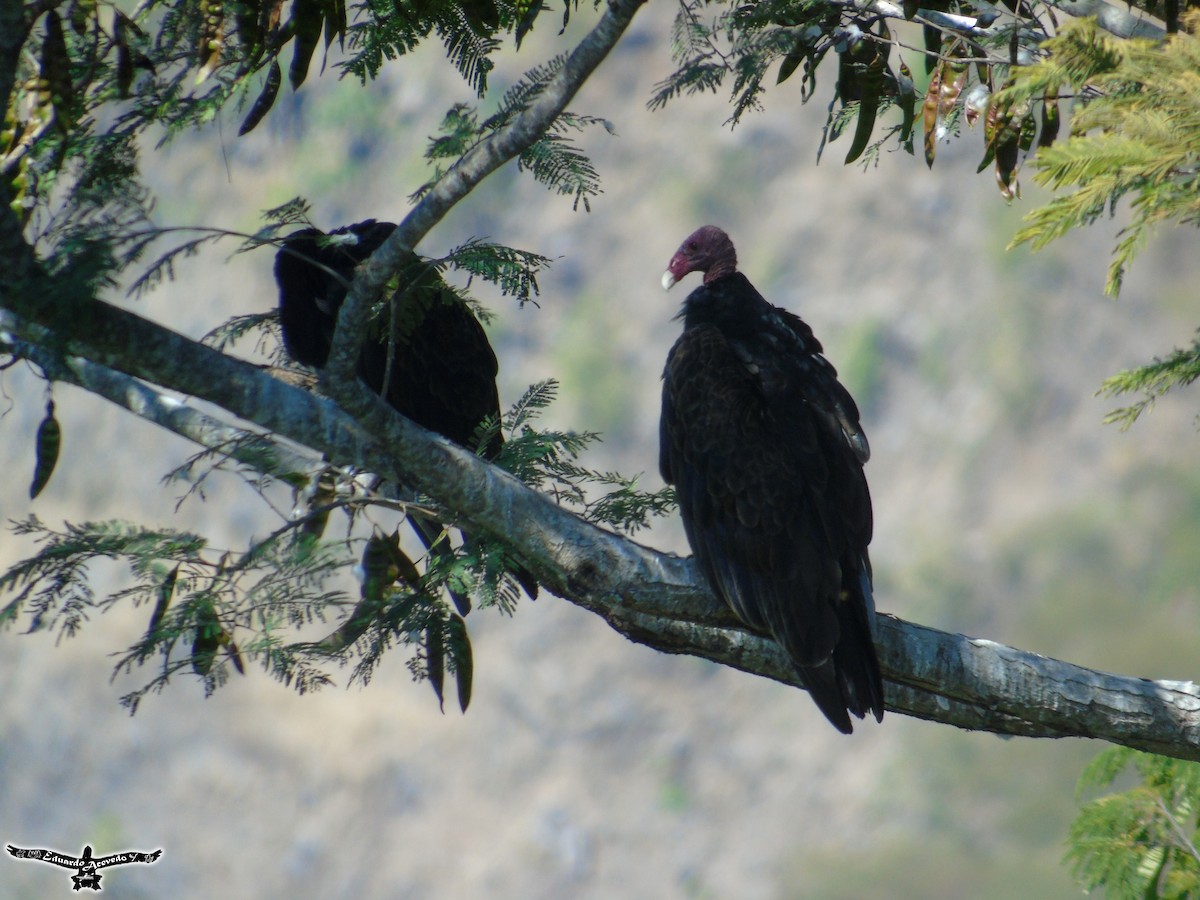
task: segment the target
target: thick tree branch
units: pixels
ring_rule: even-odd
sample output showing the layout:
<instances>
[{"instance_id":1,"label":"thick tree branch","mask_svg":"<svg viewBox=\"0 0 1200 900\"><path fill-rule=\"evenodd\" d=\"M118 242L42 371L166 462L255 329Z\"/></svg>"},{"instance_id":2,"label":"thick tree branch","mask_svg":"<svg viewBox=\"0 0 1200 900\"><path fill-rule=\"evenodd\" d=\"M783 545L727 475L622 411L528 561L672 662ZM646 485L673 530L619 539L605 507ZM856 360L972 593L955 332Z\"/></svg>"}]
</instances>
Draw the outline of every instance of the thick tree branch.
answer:
<instances>
[{"instance_id":1,"label":"thick tree branch","mask_svg":"<svg viewBox=\"0 0 1200 900\"><path fill-rule=\"evenodd\" d=\"M0 312L0 329L43 344L49 327L66 354L86 356L219 405L238 416L327 455L336 465L353 464L409 483L436 500L442 513L455 523L509 544L549 590L599 615L628 638L666 652L693 654L787 683L796 683L785 656L771 640L747 633L702 584L691 561L660 553L595 527L471 454L375 403L360 424L329 401L273 379L262 369L223 355L119 309L96 302L90 321L17 297L18 314ZM1194 684L1109 675L987 641L949 634L880 614L875 626L889 710L964 728L1040 737L1084 736L1187 759L1200 759L1200 689Z\"/></svg>"},{"instance_id":2,"label":"thick tree branch","mask_svg":"<svg viewBox=\"0 0 1200 900\"><path fill-rule=\"evenodd\" d=\"M1200 761L1200 687L1193 682L1159 681L1104 673L985 640L940 631L883 614L876 616L875 635L885 682L887 709L965 729L1033 737L1092 737L1146 751ZM773 641L733 629L714 627L706 622L692 624L672 619L617 611L604 616L614 628L632 639L667 652L688 653L792 685L796 682L785 654Z\"/></svg>"}]
</instances>

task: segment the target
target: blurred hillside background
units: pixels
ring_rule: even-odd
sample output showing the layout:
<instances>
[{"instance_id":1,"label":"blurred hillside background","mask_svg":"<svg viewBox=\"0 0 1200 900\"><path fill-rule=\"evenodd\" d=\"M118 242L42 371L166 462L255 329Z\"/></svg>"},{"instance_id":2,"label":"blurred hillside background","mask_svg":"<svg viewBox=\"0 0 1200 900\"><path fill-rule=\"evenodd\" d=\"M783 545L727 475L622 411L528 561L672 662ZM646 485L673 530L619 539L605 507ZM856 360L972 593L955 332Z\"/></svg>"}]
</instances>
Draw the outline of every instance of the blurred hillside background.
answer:
<instances>
[{"instance_id":1,"label":"blurred hillside background","mask_svg":"<svg viewBox=\"0 0 1200 900\"><path fill-rule=\"evenodd\" d=\"M1079 740L1002 740L892 715L840 737L802 693L695 659L668 657L628 643L589 614L549 595L506 618L493 610L471 615L477 674L470 712L440 714L429 687L413 684L398 653L368 686L299 697L253 668L206 701L197 681L181 676L130 719L116 701L147 672L111 681L112 656L143 633L150 610L123 609L90 622L77 639L0 634L0 843L102 853L164 848L157 865L106 870L105 897L694 898L1067 898L1081 894L1061 860L1079 770L1103 745ZM664 295L658 277L684 235L710 221L733 234L744 270L768 298L804 316L860 403L874 454L868 470L878 520L873 546L879 609L939 628L977 635L1107 671L1179 679L1198 677L1200 502L1194 391L1167 399L1126 434L1100 421L1117 402L1093 396L1103 377L1172 350L1196 327L1200 260L1193 231L1163 232L1132 270L1119 303L1100 294L1117 220L1066 239L1041 254L1004 250L1024 214L1046 198L1024 178L1025 200L1006 206L988 173L975 175L983 139L976 133L941 149L932 173L919 158L889 153L870 171L841 167L845 140L814 164L833 71L813 105L800 106L798 78L767 94L768 108L730 132L724 95L683 99L654 114L644 104L670 69L671 4L651 4L570 108L612 121L580 138L605 181L588 214L506 167L449 216L418 249L433 257L476 235L556 257L536 308L487 292L506 405L534 381L556 376L563 386L547 423L605 434L588 462L643 476L655 488L660 369L680 326L671 319L695 278ZM435 47L404 60L367 89L328 74L285 96L257 132L237 140L235 117L147 154L161 224L257 229L261 210L303 194L323 228L371 217L399 221L428 172L421 155L447 107L471 96ZM47 523L116 518L193 528L235 548L277 526L276 515L232 477L174 510L186 487L157 480L195 450L182 440L61 386L54 393L65 437L59 469L32 509ZM196 337L233 315L268 310L275 304L269 251L231 257L233 242L180 265L176 279L133 308ZM3 375L0 512L24 518L43 388L21 367ZM0 897L66 896L69 872L3 858ZM516 62L506 57L494 79L499 87L560 45L548 13ZM674 518L637 537L657 549L687 552ZM31 550L6 534L0 566ZM121 570L97 568L101 585L121 586ZM592 18L584 8L571 21L576 37Z\"/></svg>"}]
</instances>

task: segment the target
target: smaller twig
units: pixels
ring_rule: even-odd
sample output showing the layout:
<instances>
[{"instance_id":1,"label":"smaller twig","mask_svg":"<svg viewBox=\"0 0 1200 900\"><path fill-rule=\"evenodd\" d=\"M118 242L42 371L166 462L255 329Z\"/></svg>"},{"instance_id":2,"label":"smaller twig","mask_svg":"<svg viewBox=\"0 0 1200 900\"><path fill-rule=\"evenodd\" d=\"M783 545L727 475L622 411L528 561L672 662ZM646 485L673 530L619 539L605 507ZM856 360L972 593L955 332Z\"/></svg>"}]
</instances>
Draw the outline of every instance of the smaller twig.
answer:
<instances>
[{"instance_id":1,"label":"smaller twig","mask_svg":"<svg viewBox=\"0 0 1200 900\"><path fill-rule=\"evenodd\" d=\"M1156 802L1175 834L1178 846L1193 857L1196 861L1200 863L1200 853L1188 834L1172 813L1161 796L1156 795Z\"/></svg>"},{"instance_id":2,"label":"smaller twig","mask_svg":"<svg viewBox=\"0 0 1200 900\"><path fill-rule=\"evenodd\" d=\"M47 117L37 126L24 132L13 148L0 159L0 176L9 176L15 172L22 159L31 153L34 147L38 142L53 126L56 120L56 116L52 114Z\"/></svg>"},{"instance_id":3,"label":"smaller twig","mask_svg":"<svg viewBox=\"0 0 1200 900\"><path fill-rule=\"evenodd\" d=\"M886 38L870 32L863 32L863 38L881 44L889 44L898 48L919 54L924 57L944 62L957 63L981 64L989 66L1008 65L1009 61L1007 57L966 57L932 53L925 49L905 43L896 38Z\"/></svg>"}]
</instances>

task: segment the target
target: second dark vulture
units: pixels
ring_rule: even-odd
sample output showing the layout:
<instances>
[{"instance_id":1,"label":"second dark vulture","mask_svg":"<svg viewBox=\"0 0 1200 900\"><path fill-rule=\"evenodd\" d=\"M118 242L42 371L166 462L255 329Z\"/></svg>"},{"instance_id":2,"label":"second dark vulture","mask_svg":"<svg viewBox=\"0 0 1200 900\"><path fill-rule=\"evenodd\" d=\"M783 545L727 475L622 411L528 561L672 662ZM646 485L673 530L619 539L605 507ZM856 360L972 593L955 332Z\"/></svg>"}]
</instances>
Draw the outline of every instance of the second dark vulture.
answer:
<instances>
[{"instance_id":1,"label":"second dark vulture","mask_svg":"<svg viewBox=\"0 0 1200 900\"><path fill-rule=\"evenodd\" d=\"M840 382L808 325L797 316L766 301L738 269L735 250L726 232L708 225L689 236L671 259L662 282L667 289L690 272L702 272L704 281L683 303L684 332L670 351L665 369L660 434L660 469L665 482L675 485L684 527L698 565L713 590L746 625L771 635L784 648L820 710L842 733L853 731L849 713L882 719L884 707L882 681L870 629L874 612L868 546L872 532L872 506L863 467L870 454L855 402Z\"/></svg>"},{"instance_id":2,"label":"second dark vulture","mask_svg":"<svg viewBox=\"0 0 1200 900\"><path fill-rule=\"evenodd\" d=\"M391 316L382 317L386 325L365 340L359 357L358 376L393 408L420 425L490 459L497 455L504 440L497 429L487 432L482 450L478 445L480 424L487 418L499 422L500 410L496 379L499 364L482 327L465 303L445 285L435 267L413 254L401 276L402 286L391 302ZM320 369L327 363L338 313L357 268L393 233L397 225L370 219L326 233L310 228L290 234L276 256L275 275L279 290L279 310L285 350L294 361ZM410 521L427 547L441 530L414 517ZM537 584L529 573L519 569L515 574L531 597L536 596ZM463 614L469 606L464 597L453 596ZM389 373L389 343L392 347Z\"/></svg>"}]
</instances>

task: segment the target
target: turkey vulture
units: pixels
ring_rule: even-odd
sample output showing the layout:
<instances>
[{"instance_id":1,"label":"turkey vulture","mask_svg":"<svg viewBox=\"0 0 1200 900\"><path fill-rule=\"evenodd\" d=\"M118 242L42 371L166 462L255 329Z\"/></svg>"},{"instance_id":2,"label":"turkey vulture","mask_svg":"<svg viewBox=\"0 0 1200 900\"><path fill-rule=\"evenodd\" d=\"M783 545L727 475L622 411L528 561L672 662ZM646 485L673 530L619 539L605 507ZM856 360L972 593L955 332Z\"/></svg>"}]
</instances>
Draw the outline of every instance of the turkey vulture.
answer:
<instances>
[{"instance_id":1,"label":"turkey vulture","mask_svg":"<svg viewBox=\"0 0 1200 900\"><path fill-rule=\"evenodd\" d=\"M383 318L388 324L364 342L358 362L358 376L396 410L426 428L491 459L499 452L503 440L497 429L489 431L481 448L478 428L486 417L499 422L500 411L496 380L498 362L481 325L462 300L445 285L436 269L413 253L400 277L403 285L393 298L392 315ZM327 363L338 312L358 266L377 250L395 229L397 225L369 219L325 234L311 227L291 234L284 242L276 257L275 275L279 290L279 309L285 350L294 361L320 369ZM442 529L414 517L409 520L427 548L435 542ZM514 573L531 598L537 594L537 582L523 569ZM468 599L452 593L461 614L469 609Z\"/></svg>"},{"instance_id":2,"label":"turkey vulture","mask_svg":"<svg viewBox=\"0 0 1200 900\"><path fill-rule=\"evenodd\" d=\"M689 236L670 261L662 282L666 289L692 271L703 272L703 282L683 302L684 331L670 351L665 368L660 433L660 470L665 482L675 485L684 527L698 565L713 590L747 626L769 634L782 645L821 711L843 734L853 731L848 712L862 718L869 711L880 721L884 712L882 682L871 633L873 605L868 547L872 531L872 508L863 466L870 454L855 402L840 382L808 325L795 315L768 303L737 268L736 253L726 232L708 225Z\"/></svg>"}]
</instances>

